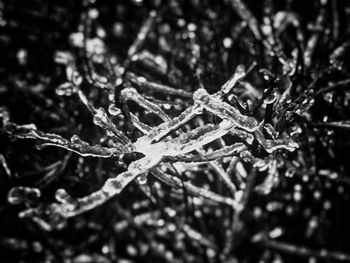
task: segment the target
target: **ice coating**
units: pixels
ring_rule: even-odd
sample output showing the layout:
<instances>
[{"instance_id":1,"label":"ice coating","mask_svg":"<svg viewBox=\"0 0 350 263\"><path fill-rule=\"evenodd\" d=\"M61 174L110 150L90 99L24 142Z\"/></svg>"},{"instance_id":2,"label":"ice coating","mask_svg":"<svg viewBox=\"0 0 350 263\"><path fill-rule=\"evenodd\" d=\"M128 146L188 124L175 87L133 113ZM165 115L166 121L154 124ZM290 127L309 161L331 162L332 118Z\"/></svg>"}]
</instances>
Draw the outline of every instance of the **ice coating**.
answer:
<instances>
[{"instance_id":1,"label":"ice coating","mask_svg":"<svg viewBox=\"0 0 350 263\"><path fill-rule=\"evenodd\" d=\"M234 88L247 74L243 66L238 66L230 79L214 94L210 95L203 85L193 93L187 92L153 82L131 72L125 73L125 78L142 90L147 89L151 92L165 93L188 98L192 96L194 103L176 116L170 116L156 103L150 100L137 90L129 85L120 91L120 99L122 104L131 101L160 118L163 122L156 126L150 126L142 122L136 114L129 112L130 122L144 135L131 142L127 136L117 128L103 107L95 108L80 87L80 75L77 71L73 59L61 53L60 61L67 66L66 71L68 82L63 84L56 89L57 94L69 96L75 94L91 114L95 125L100 127L106 132L106 136L115 139L119 142L112 147L92 146L75 135L69 140L59 135L41 132L33 125L18 125L11 123L5 115L2 119L6 122L7 132L19 139L37 139L40 147L51 146L61 147L84 156L89 156L107 158L118 156L122 159L125 154L136 153L141 154L127 166L125 171L110 177L95 191L86 196L74 197L64 189L57 189L55 197L57 201L45 207L31 208L23 212L22 216L34 215L39 224L48 227L49 223L45 223L45 217L50 214L48 221L61 226L65 218L72 217L93 209L119 194L132 182L137 181L140 188L146 195L150 195L145 187L150 173L166 184L176 189L184 188L191 194L202 197L209 203L221 203L238 210L242 209L241 198L241 189L245 189L246 185L245 181L246 173L238 161L239 158L262 170L269 168L269 161L253 156L249 149L257 142L270 154L281 150L294 151L298 145L293 141L282 134L278 133L271 124L264 124L255 118L244 114L236 107L241 105L224 102L224 97L232 95ZM159 168L160 164L169 170L178 169L181 173L186 171L184 163L199 165L205 163L226 186L230 193L230 197L220 195L181 179ZM152 11L150 16L142 26L136 39L129 50L131 60L127 64L133 61L155 21L156 14ZM202 116L209 114L220 119L219 124L203 123L194 128L185 129L194 118L202 120ZM120 116L125 113L115 105L111 104L108 108L109 115ZM223 138L228 135L239 141L227 146ZM234 158L226 170L220 161L227 157ZM275 104L277 96L273 94L264 100L266 104ZM203 149L214 142L221 147L210 151ZM243 6L237 6L245 17L251 19L250 15ZM266 181L266 190L270 187L270 176ZM120 85L124 80L117 76ZM112 103L115 99L114 95L109 98ZM266 139L264 132L268 135ZM232 178L235 169L235 174Z\"/></svg>"},{"instance_id":2,"label":"ice coating","mask_svg":"<svg viewBox=\"0 0 350 263\"><path fill-rule=\"evenodd\" d=\"M135 102L141 106L142 107L154 113L160 117L163 121L169 121L169 118L158 105L149 101L139 94L136 89L132 88L126 88L122 90L121 95L120 95L123 101L127 101L130 100Z\"/></svg>"},{"instance_id":3,"label":"ice coating","mask_svg":"<svg viewBox=\"0 0 350 263\"><path fill-rule=\"evenodd\" d=\"M192 93L183 90L177 89L174 88L166 85L157 83L152 81L146 80L146 78L137 75L131 72L126 73L126 78L136 85L140 87L141 89L146 91L149 90L155 92L167 93L168 94L175 95L187 98L192 98Z\"/></svg>"},{"instance_id":4,"label":"ice coating","mask_svg":"<svg viewBox=\"0 0 350 263\"><path fill-rule=\"evenodd\" d=\"M82 140L76 135L72 136L71 140L66 139L57 134L45 133L39 130L33 125L17 125L12 123L7 126L8 130L8 133L12 134L15 138L24 139L36 139L40 142L39 146L43 147L50 146L54 146L58 147L63 148L76 153L82 156L86 156L106 158L110 157L114 155L121 155L124 151L122 145L120 149L116 148L108 148L97 145L92 146L86 142Z\"/></svg>"},{"instance_id":5,"label":"ice coating","mask_svg":"<svg viewBox=\"0 0 350 263\"><path fill-rule=\"evenodd\" d=\"M252 132L258 129L258 122L255 118L247 116L242 115L238 110L234 108L230 105L214 97L209 95L205 89L198 89L194 94L194 101L199 104L204 108L223 119L227 119L233 122L235 126L247 131Z\"/></svg>"}]
</instances>

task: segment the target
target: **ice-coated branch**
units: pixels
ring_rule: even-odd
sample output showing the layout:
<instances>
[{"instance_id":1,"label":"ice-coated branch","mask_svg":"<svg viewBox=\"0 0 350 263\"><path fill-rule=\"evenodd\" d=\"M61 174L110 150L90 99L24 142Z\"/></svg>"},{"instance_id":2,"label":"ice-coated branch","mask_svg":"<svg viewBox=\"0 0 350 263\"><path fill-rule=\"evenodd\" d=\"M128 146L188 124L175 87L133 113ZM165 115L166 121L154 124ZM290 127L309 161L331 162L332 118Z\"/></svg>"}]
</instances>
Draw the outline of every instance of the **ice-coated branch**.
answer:
<instances>
[{"instance_id":1,"label":"ice-coated branch","mask_svg":"<svg viewBox=\"0 0 350 263\"><path fill-rule=\"evenodd\" d=\"M243 143L237 143L230 146L228 146L212 152L199 155L185 155L171 156L167 156L165 157L165 161L170 162L201 162L205 163L209 161L212 161L220 159L226 157L231 156L240 155L240 153L248 149L247 148Z\"/></svg>"},{"instance_id":2,"label":"ice-coated branch","mask_svg":"<svg viewBox=\"0 0 350 263\"><path fill-rule=\"evenodd\" d=\"M198 89L194 94L194 101L210 112L223 119L231 121L237 127L247 131L252 132L258 129L258 122L254 117L245 116L239 112L239 110L226 103L219 99L214 96L209 95L205 89Z\"/></svg>"},{"instance_id":3,"label":"ice-coated branch","mask_svg":"<svg viewBox=\"0 0 350 263\"><path fill-rule=\"evenodd\" d=\"M132 44L129 48L127 53L128 57L128 58L133 59L133 57L140 49L144 43L148 34L152 29L156 21L157 16L157 12L153 10L151 12L150 10L149 16L143 23L138 33L136 38Z\"/></svg>"},{"instance_id":4,"label":"ice-coated branch","mask_svg":"<svg viewBox=\"0 0 350 263\"><path fill-rule=\"evenodd\" d=\"M119 148L108 148L97 145L92 146L86 142L80 139L77 135L73 135L70 140L65 139L59 135L50 133L45 133L37 129L34 124L24 125L18 125L13 123L9 123L6 128L8 133L16 138L21 139L35 139L40 142L39 147L53 146L60 147L86 157L87 156L95 157L108 158L114 156L118 156L128 151L122 144Z\"/></svg>"},{"instance_id":5,"label":"ice-coated branch","mask_svg":"<svg viewBox=\"0 0 350 263\"><path fill-rule=\"evenodd\" d=\"M158 83L148 80L144 77L143 76L139 76L132 72L127 72L126 75L126 79L128 80L137 86L143 91L148 91L161 93L162 94L166 94L178 96L186 98L192 98L192 93L190 92L179 89L174 88L163 84Z\"/></svg>"},{"instance_id":6,"label":"ice-coated branch","mask_svg":"<svg viewBox=\"0 0 350 263\"><path fill-rule=\"evenodd\" d=\"M122 101L125 102L130 101L128 100L133 101L145 109L155 114L160 117L163 121L169 121L170 119L158 105L146 99L141 95L138 93L136 89L132 88L126 88L121 91L121 92L120 96Z\"/></svg>"}]
</instances>

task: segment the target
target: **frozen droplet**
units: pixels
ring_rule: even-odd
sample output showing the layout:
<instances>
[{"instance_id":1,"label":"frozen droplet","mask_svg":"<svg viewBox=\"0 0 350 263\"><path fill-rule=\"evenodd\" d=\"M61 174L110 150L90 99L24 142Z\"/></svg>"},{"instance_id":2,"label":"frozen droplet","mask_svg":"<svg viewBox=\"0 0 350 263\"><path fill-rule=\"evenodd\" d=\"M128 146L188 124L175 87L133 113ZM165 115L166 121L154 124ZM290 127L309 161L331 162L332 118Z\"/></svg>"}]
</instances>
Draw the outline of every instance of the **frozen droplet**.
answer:
<instances>
[{"instance_id":1,"label":"frozen droplet","mask_svg":"<svg viewBox=\"0 0 350 263\"><path fill-rule=\"evenodd\" d=\"M136 178L136 179L138 183L138 184L143 185L147 184L148 181L147 176L147 175L141 175Z\"/></svg>"},{"instance_id":2,"label":"frozen droplet","mask_svg":"<svg viewBox=\"0 0 350 263\"><path fill-rule=\"evenodd\" d=\"M326 102L330 104L332 104L334 99L333 100L334 96L334 93L333 92L329 92L327 93L323 96L323 97Z\"/></svg>"},{"instance_id":3,"label":"frozen droplet","mask_svg":"<svg viewBox=\"0 0 350 263\"><path fill-rule=\"evenodd\" d=\"M10 119L10 115L8 109L5 107L0 107L0 118L3 120L1 120L5 125Z\"/></svg>"},{"instance_id":4,"label":"frozen droplet","mask_svg":"<svg viewBox=\"0 0 350 263\"><path fill-rule=\"evenodd\" d=\"M108 245L104 245L101 250L103 254L108 254L110 250L109 249Z\"/></svg>"},{"instance_id":5,"label":"frozen droplet","mask_svg":"<svg viewBox=\"0 0 350 263\"><path fill-rule=\"evenodd\" d=\"M283 233L283 232L282 228L278 227L275 228L269 232L269 237L273 239L280 237Z\"/></svg>"},{"instance_id":6,"label":"frozen droplet","mask_svg":"<svg viewBox=\"0 0 350 263\"><path fill-rule=\"evenodd\" d=\"M121 77L117 77L119 78L116 78L115 83L116 86L120 86L123 82L123 79Z\"/></svg>"},{"instance_id":7,"label":"frozen droplet","mask_svg":"<svg viewBox=\"0 0 350 263\"><path fill-rule=\"evenodd\" d=\"M37 253L39 253L43 251L43 247L41 243L39 242L33 242L32 244L33 250Z\"/></svg>"},{"instance_id":8,"label":"frozen droplet","mask_svg":"<svg viewBox=\"0 0 350 263\"><path fill-rule=\"evenodd\" d=\"M66 191L67 190L60 188L62 189L58 189L55 194L55 198L58 202L62 203L66 203L70 201L71 197L70 196Z\"/></svg>"},{"instance_id":9,"label":"frozen droplet","mask_svg":"<svg viewBox=\"0 0 350 263\"><path fill-rule=\"evenodd\" d=\"M173 107L172 106L171 104L163 104L164 109L169 110Z\"/></svg>"},{"instance_id":10,"label":"frozen droplet","mask_svg":"<svg viewBox=\"0 0 350 263\"><path fill-rule=\"evenodd\" d=\"M296 202L300 202L302 199L302 193L297 191L298 192L294 192L293 197L293 198Z\"/></svg>"},{"instance_id":11,"label":"frozen droplet","mask_svg":"<svg viewBox=\"0 0 350 263\"><path fill-rule=\"evenodd\" d=\"M134 246L130 245L128 245L126 249L128 254L131 256L136 256L137 254L137 250Z\"/></svg>"},{"instance_id":12,"label":"frozen droplet","mask_svg":"<svg viewBox=\"0 0 350 263\"><path fill-rule=\"evenodd\" d=\"M112 105L109 106L108 111L112 116L117 116L121 114L122 113L120 109L116 106L112 104Z\"/></svg>"},{"instance_id":13,"label":"frozen droplet","mask_svg":"<svg viewBox=\"0 0 350 263\"><path fill-rule=\"evenodd\" d=\"M99 38L95 38L87 40L86 51L90 53L101 54L105 53L106 50L104 42L100 39Z\"/></svg>"},{"instance_id":14,"label":"frozen droplet","mask_svg":"<svg viewBox=\"0 0 350 263\"><path fill-rule=\"evenodd\" d=\"M270 92L272 93L270 94L264 99L264 103L266 104L270 104L274 103L277 99L277 95L278 96L276 92L277 91L272 91L274 92Z\"/></svg>"},{"instance_id":15,"label":"frozen droplet","mask_svg":"<svg viewBox=\"0 0 350 263\"><path fill-rule=\"evenodd\" d=\"M175 232L176 230L176 225L172 223L168 223L170 224L167 224L167 230L170 232Z\"/></svg>"},{"instance_id":16,"label":"frozen droplet","mask_svg":"<svg viewBox=\"0 0 350 263\"><path fill-rule=\"evenodd\" d=\"M66 65L74 61L73 55L71 53L62 51L57 51L54 55L54 60L56 63Z\"/></svg>"},{"instance_id":17,"label":"frozen droplet","mask_svg":"<svg viewBox=\"0 0 350 263\"><path fill-rule=\"evenodd\" d=\"M104 126L105 123L108 123L107 115L103 108L98 108L100 109L95 109L93 120L94 124L98 126Z\"/></svg>"},{"instance_id":18,"label":"frozen droplet","mask_svg":"<svg viewBox=\"0 0 350 263\"><path fill-rule=\"evenodd\" d=\"M70 140L72 143L80 143L81 141L80 137L77 135L73 135Z\"/></svg>"},{"instance_id":19,"label":"frozen droplet","mask_svg":"<svg viewBox=\"0 0 350 263\"><path fill-rule=\"evenodd\" d=\"M88 11L88 14L89 18L94 19L98 18L99 14L98 10L95 8L91 9Z\"/></svg>"},{"instance_id":20,"label":"frozen droplet","mask_svg":"<svg viewBox=\"0 0 350 263\"><path fill-rule=\"evenodd\" d=\"M157 222L157 226L159 227L163 227L165 225L165 221L162 219L158 219Z\"/></svg>"},{"instance_id":21,"label":"frozen droplet","mask_svg":"<svg viewBox=\"0 0 350 263\"><path fill-rule=\"evenodd\" d=\"M286 214L290 216L293 215L294 211L294 208L291 206L287 206L286 209Z\"/></svg>"},{"instance_id":22,"label":"frozen droplet","mask_svg":"<svg viewBox=\"0 0 350 263\"><path fill-rule=\"evenodd\" d=\"M180 27L184 27L186 25L186 21L182 18L181 18L177 20L177 25Z\"/></svg>"},{"instance_id":23,"label":"frozen droplet","mask_svg":"<svg viewBox=\"0 0 350 263\"><path fill-rule=\"evenodd\" d=\"M132 0L132 4L133 3L136 5L141 5L143 2L143 0Z\"/></svg>"},{"instance_id":24,"label":"frozen droplet","mask_svg":"<svg viewBox=\"0 0 350 263\"><path fill-rule=\"evenodd\" d=\"M75 47L82 48L84 45L84 36L82 32L75 32L77 33L72 33L69 37L70 44Z\"/></svg>"},{"instance_id":25,"label":"frozen droplet","mask_svg":"<svg viewBox=\"0 0 350 263\"><path fill-rule=\"evenodd\" d=\"M78 86L82 83L83 79L83 78L79 73L73 66L69 65L66 68L66 74L68 81L70 81L73 85Z\"/></svg>"},{"instance_id":26,"label":"frozen droplet","mask_svg":"<svg viewBox=\"0 0 350 263\"><path fill-rule=\"evenodd\" d=\"M173 252L169 251L166 251L165 253L165 257L168 262L173 262L174 258L174 256Z\"/></svg>"},{"instance_id":27,"label":"frozen droplet","mask_svg":"<svg viewBox=\"0 0 350 263\"><path fill-rule=\"evenodd\" d=\"M76 200L67 193L65 189L58 189L55 194L55 199L64 206L64 210L67 211L72 211L76 208L77 204Z\"/></svg>"},{"instance_id":28,"label":"frozen droplet","mask_svg":"<svg viewBox=\"0 0 350 263\"><path fill-rule=\"evenodd\" d=\"M332 205L331 201L327 200L325 201L323 206L325 210L329 210L332 206Z\"/></svg>"},{"instance_id":29,"label":"frozen droplet","mask_svg":"<svg viewBox=\"0 0 350 263\"><path fill-rule=\"evenodd\" d=\"M187 26L187 28L189 31L193 31L192 32L197 30L197 26L193 23L189 23Z\"/></svg>"},{"instance_id":30,"label":"frozen droplet","mask_svg":"<svg viewBox=\"0 0 350 263\"><path fill-rule=\"evenodd\" d=\"M74 93L76 92L76 88L70 83L66 82L67 83L64 83L57 87L55 91L57 95L62 96L70 96Z\"/></svg>"},{"instance_id":31,"label":"frozen droplet","mask_svg":"<svg viewBox=\"0 0 350 263\"><path fill-rule=\"evenodd\" d=\"M259 207L254 207L253 214L254 217L256 218L260 218L263 214L263 212L261 208Z\"/></svg>"},{"instance_id":32,"label":"frozen droplet","mask_svg":"<svg viewBox=\"0 0 350 263\"><path fill-rule=\"evenodd\" d=\"M303 182L308 182L309 180L309 175L303 175L302 178Z\"/></svg>"},{"instance_id":33,"label":"frozen droplet","mask_svg":"<svg viewBox=\"0 0 350 263\"><path fill-rule=\"evenodd\" d=\"M300 192L302 190L302 186L300 184L296 184L295 186L294 184L294 190L298 192Z\"/></svg>"},{"instance_id":34,"label":"frozen droplet","mask_svg":"<svg viewBox=\"0 0 350 263\"><path fill-rule=\"evenodd\" d=\"M171 28L169 24L163 24L159 26L159 30L161 34L169 34L171 32Z\"/></svg>"},{"instance_id":35,"label":"frozen droplet","mask_svg":"<svg viewBox=\"0 0 350 263\"><path fill-rule=\"evenodd\" d=\"M189 39L195 39L196 35L194 31L193 33L192 31L187 34L187 35Z\"/></svg>"},{"instance_id":36,"label":"frozen droplet","mask_svg":"<svg viewBox=\"0 0 350 263\"><path fill-rule=\"evenodd\" d=\"M19 64L23 66L23 65L27 64L27 61L28 53L26 49L20 49L19 51L18 49L17 55L17 59Z\"/></svg>"},{"instance_id":37,"label":"frozen droplet","mask_svg":"<svg viewBox=\"0 0 350 263\"><path fill-rule=\"evenodd\" d=\"M141 76L139 76L138 78L137 76L137 81L141 83L143 83L147 82L147 79L145 77Z\"/></svg>"},{"instance_id":38,"label":"frozen droplet","mask_svg":"<svg viewBox=\"0 0 350 263\"><path fill-rule=\"evenodd\" d=\"M154 60L158 67L162 68L163 69L167 69L168 66L167 63L166 59L162 56L158 55L159 56L155 56L155 60Z\"/></svg>"},{"instance_id":39,"label":"frozen droplet","mask_svg":"<svg viewBox=\"0 0 350 263\"><path fill-rule=\"evenodd\" d=\"M225 37L223 40L223 46L227 49L231 48L233 44L233 42L231 38L229 37Z\"/></svg>"},{"instance_id":40,"label":"frozen droplet","mask_svg":"<svg viewBox=\"0 0 350 263\"><path fill-rule=\"evenodd\" d=\"M211 248L208 248L206 251L206 253L209 259L210 258L214 258L217 254L215 250Z\"/></svg>"},{"instance_id":41,"label":"frozen droplet","mask_svg":"<svg viewBox=\"0 0 350 263\"><path fill-rule=\"evenodd\" d=\"M8 202L15 205L28 202L31 203L36 202L40 198L41 194L40 190L37 188L26 187L18 186L20 187L15 187L10 190L8 194Z\"/></svg>"},{"instance_id":42,"label":"frozen droplet","mask_svg":"<svg viewBox=\"0 0 350 263\"><path fill-rule=\"evenodd\" d=\"M228 129L233 126L233 124L230 120L226 119L224 119L224 120L220 122L219 127L222 129Z\"/></svg>"},{"instance_id":43,"label":"frozen droplet","mask_svg":"<svg viewBox=\"0 0 350 263\"><path fill-rule=\"evenodd\" d=\"M124 25L120 22L116 22L115 24L114 22L113 29L113 34L117 37L121 37L123 35L124 29Z\"/></svg>"},{"instance_id":44,"label":"frozen droplet","mask_svg":"<svg viewBox=\"0 0 350 263\"><path fill-rule=\"evenodd\" d=\"M105 30L106 29L101 28L103 27L98 27L97 30L97 36L101 38L106 38L107 34Z\"/></svg>"},{"instance_id":45,"label":"frozen droplet","mask_svg":"<svg viewBox=\"0 0 350 263\"><path fill-rule=\"evenodd\" d=\"M241 201L243 197L244 191L240 190L236 191L234 196L235 198L235 200L240 201Z\"/></svg>"},{"instance_id":46,"label":"frozen droplet","mask_svg":"<svg viewBox=\"0 0 350 263\"><path fill-rule=\"evenodd\" d=\"M269 213L270 212L279 210L281 208L281 204L277 202L269 202L268 204L267 202L266 209Z\"/></svg>"},{"instance_id":47,"label":"frozen droplet","mask_svg":"<svg viewBox=\"0 0 350 263\"><path fill-rule=\"evenodd\" d=\"M169 217L175 217L176 215L176 210L173 209L169 207L165 208L165 210L167 213Z\"/></svg>"},{"instance_id":48,"label":"frozen droplet","mask_svg":"<svg viewBox=\"0 0 350 263\"><path fill-rule=\"evenodd\" d=\"M48 146L48 144L42 143L44 144L39 144L35 145L35 148L40 151L41 150Z\"/></svg>"}]
</instances>

